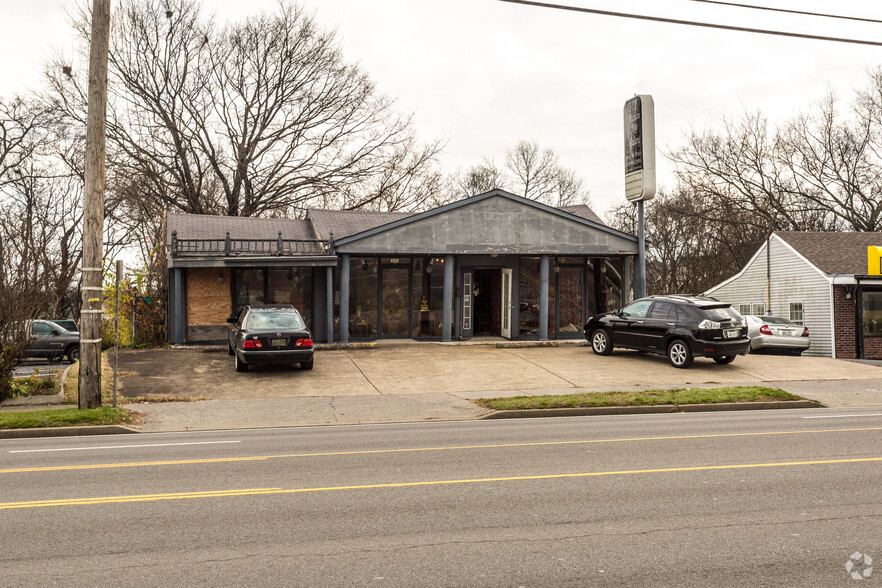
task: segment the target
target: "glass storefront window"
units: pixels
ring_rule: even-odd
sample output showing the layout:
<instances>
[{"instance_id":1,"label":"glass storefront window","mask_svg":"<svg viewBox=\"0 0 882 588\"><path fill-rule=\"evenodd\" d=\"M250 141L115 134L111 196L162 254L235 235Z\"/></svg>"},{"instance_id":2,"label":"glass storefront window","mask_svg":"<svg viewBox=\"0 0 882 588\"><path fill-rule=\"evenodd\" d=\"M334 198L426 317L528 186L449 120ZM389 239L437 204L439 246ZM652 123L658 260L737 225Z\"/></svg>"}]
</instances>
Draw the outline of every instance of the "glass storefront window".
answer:
<instances>
[{"instance_id":1,"label":"glass storefront window","mask_svg":"<svg viewBox=\"0 0 882 588\"><path fill-rule=\"evenodd\" d=\"M409 336L408 319L409 297L409 278L410 268L404 264L396 266L382 266L381 295L382 313L381 334L387 336Z\"/></svg>"},{"instance_id":2,"label":"glass storefront window","mask_svg":"<svg viewBox=\"0 0 882 588\"><path fill-rule=\"evenodd\" d=\"M559 280L559 335L581 334L584 324L583 317L583 265L574 266L560 266L558 275Z\"/></svg>"},{"instance_id":3,"label":"glass storefront window","mask_svg":"<svg viewBox=\"0 0 882 588\"><path fill-rule=\"evenodd\" d=\"M539 286L540 282L539 267L540 259L536 257L520 257L519 301L520 335L537 335L539 331Z\"/></svg>"},{"instance_id":4,"label":"glass storefront window","mask_svg":"<svg viewBox=\"0 0 882 588\"><path fill-rule=\"evenodd\" d=\"M418 258L414 261L413 270L413 294L411 302L412 321L414 337L442 337L443 305L443 271L427 271L429 259Z\"/></svg>"},{"instance_id":5,"label":"glass storefront window","mask_svg":"<svg viewBox=\"0 0 882 588\"><path fill-rule=\"evenodd\" d=\"M312 328L312 267L295 267L294 268L274 269L268 269L268 302L272 304L293 304L301 314L309 327Z\"/></svg>"},{"instance_id":6,"label":"glass storefront window","mask_svg":"<svg viewBox=\"0 0 882 588\"><path fill-rule=\"evenodd\" d=\"M865 336L882 336L882 291L868 291L864 290L862 294L863 316L863 330Z\"/></svg>"},{"instance_id":7,"label":"glass storefront window","mask_svg":"<svg viewBox=\"0 0 882 588\"><path fill-rule=\"evenodd\" d=\"M619 258L605 258L600 267L600 279L597 284L598 286L598 312L607 312L616 310L622 306L622 260Z\"/></svg>"},{"instance_id":8,"label":"glass storefront window","mask_svg":"<svg viewBox=\"0 0 882 588\"><path fill-rule=\"evenodd\" d=\"M264 295L264 269L234 269L234 276L236 292L235 301L237 315L244 305L248 305L261 304L266 302Z\"/></svg>"},{"instance_id":9,"label":"glass storefront window","mask_svg":"<svg viewBox=\"0 0 882 588\"><path fill-rule=\"evenodd\" d=\"M349 333L352 338L372 338L377 336L378 332L377 310L378 294L378 260L374 258L351 258L350 266Z\"/></svg>"}]
</instances>

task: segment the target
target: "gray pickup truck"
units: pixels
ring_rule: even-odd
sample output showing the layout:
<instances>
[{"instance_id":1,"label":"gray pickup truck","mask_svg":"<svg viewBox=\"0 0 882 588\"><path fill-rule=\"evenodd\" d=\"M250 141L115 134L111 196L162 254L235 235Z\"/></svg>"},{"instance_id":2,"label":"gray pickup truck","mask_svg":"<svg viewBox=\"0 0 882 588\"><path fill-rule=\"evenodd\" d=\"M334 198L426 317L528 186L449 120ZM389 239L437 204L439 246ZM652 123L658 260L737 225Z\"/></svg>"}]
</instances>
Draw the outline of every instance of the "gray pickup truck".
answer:
<instances>
[{"instance_id":1,"label":"gray pickup truck","mask_svg":"<svg viewBox=\"0 0 882 588\"><path fill-rule=\"evenodd\" d=\"M80 355L79 332L66 330L57 324L47 320L35 320L30 323L28 330L30 339L30 346L27 355L33 357L45 357L51 360L59 360L65 356L72 363L78 360Z\"/></svg>"}]
</instances>

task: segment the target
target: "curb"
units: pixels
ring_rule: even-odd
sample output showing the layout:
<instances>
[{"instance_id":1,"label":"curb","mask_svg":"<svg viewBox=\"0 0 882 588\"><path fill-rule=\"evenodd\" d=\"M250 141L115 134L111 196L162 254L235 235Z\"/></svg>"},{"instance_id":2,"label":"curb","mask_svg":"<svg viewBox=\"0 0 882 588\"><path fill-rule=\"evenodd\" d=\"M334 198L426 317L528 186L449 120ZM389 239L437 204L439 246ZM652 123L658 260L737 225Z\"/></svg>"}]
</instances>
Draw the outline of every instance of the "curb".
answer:
<instances>
[{"instance_id":1,"label":"curb","mask_svg":"<svg viewBox=\"0 0 882 588\"><path fill-rule=\"evenodd\" d=\"M318 351L327 350L343 350L366 349L377 347L373 341L367 342L341 343L314 343L314 350Z\"/></svg>"},{"instance_id":2,"label":"curb","mask_svg":"<svg viewBox=\"0 0 882 588\"><path fill-rule=\"evenodd\" d=\"M20 429L0 429L0 439L12 439L46 437L84 436L91 435L101 435L124 434L138 433L141 431L120 425L98 425L96 426L64 427L30 428Z\"/></svg>"},{"instance_id":3,"label":"curb","mask_svg":"<svg viewBox=\"0 0 882 588\"><path fill-rule=\"evenodd\" d=\"M807 408L822 408L823 404L808 400L784 401L729 403L673 405L630 406L537 409L515 410L502 410L493 412L479 418L479 420L494 419L554 417L573 416L598 416L687 412L703 412L753 410L788 409Z\"/></svg>"},{"instance_id":4,"label":"curb","mask_svg":"<svg viewBox=\"0 0 882 588\"><path fill-rule=\"evenodd\" d=\"M559 347L560 345L559 341L513 341L511 342L500 342L496 343L496 348L502 349L511 348L525 348L548 347Z\"/></svg>"}]
</instances>

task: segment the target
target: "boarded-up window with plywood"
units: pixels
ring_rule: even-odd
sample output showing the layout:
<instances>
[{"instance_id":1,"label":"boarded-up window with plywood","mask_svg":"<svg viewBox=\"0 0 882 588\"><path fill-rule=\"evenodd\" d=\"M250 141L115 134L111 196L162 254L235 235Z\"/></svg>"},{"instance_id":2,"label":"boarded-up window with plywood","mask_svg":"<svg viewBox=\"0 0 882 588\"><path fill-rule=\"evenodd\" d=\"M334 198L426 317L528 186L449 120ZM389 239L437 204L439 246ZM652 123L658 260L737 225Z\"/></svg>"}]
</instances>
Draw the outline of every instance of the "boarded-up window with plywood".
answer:
<instances>
[{"instance_id":1,"label":"boarded-up window with plywood","mask_svg":"<svg viewBox=\"0 0 882 588\"><path fill-rule=\"evenodd\" d=\"M228 268L186 268L187 318L188 325L192 326L201 325L224 325L231 313L230 296L230 273Z\"/></svg>"}]
</instances>

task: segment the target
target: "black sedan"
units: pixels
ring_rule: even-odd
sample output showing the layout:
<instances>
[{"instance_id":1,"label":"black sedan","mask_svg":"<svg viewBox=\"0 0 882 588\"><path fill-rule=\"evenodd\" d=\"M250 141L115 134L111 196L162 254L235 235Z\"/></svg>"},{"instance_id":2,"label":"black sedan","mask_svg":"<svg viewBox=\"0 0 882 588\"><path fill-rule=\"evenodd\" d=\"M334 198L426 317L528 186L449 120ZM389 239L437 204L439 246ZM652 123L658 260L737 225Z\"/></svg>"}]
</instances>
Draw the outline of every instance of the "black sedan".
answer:
<instances>
[{"instance_id":1,"label":"black sedan","mask_svg":"<svg viewBox=\"0 0 882 588\"><path fill-rule=\"evenodd\" d=\"M249 365L288 365L299 364L300 369L311 370L314 364L314 350L312 336L299 312L292 305L273 305L251 306L245 305L237 316L227 320L233 325L229 332L228 348L229 354L235 357L235 367L238 372L248 371Z\"/></svg>"},{"instance_id":2,"label":"black sedan","mask_svg":"<svg viewBox=\"0 0 882 588\"><path fill-rule=\"evenodd\" d=\"M688 368L697 356L709 357L719 364L730 364L738 355L746 353L750 344L747 334L747 325L743 316L726 304L712 298L701 296L670 295L666 296L652 296L638 300L617 311L603 314L590 318L584 328L585 337L591 344L593 351L599 355L609 355L615 347L623 347L665 355L675 368Z\"/></svg>"}]
</instances>

